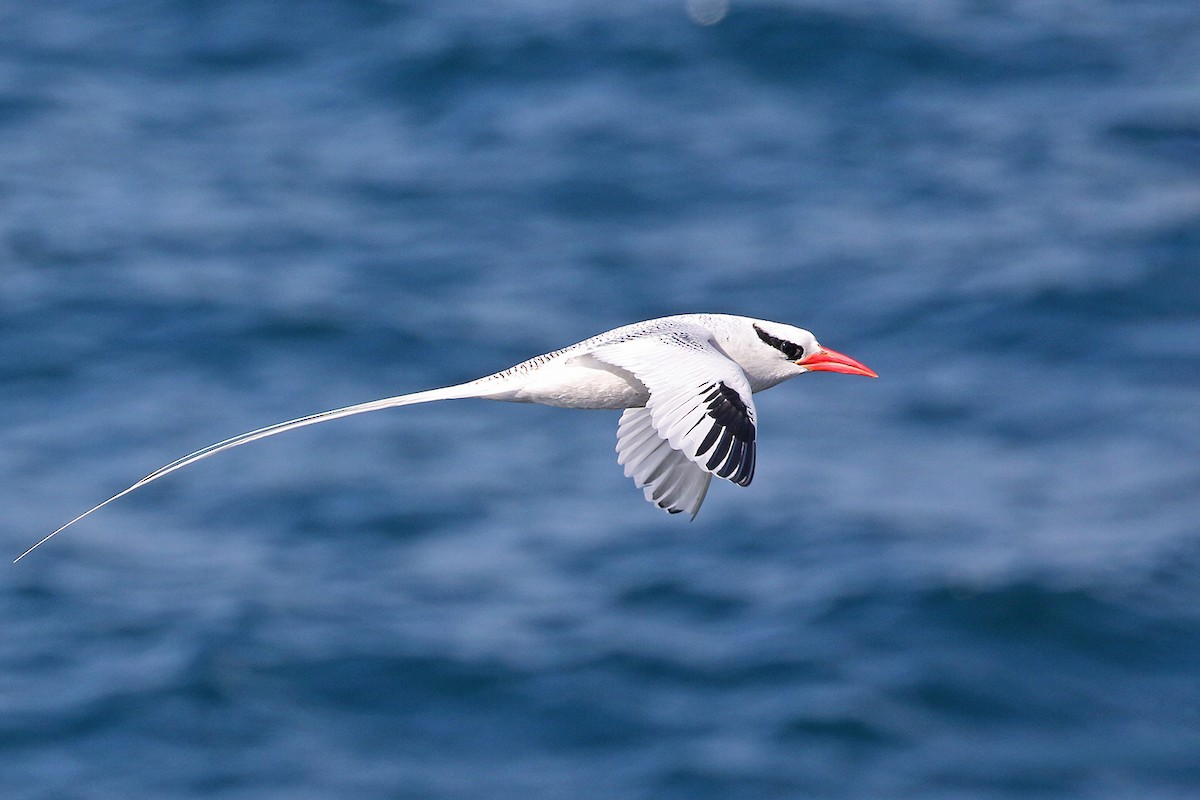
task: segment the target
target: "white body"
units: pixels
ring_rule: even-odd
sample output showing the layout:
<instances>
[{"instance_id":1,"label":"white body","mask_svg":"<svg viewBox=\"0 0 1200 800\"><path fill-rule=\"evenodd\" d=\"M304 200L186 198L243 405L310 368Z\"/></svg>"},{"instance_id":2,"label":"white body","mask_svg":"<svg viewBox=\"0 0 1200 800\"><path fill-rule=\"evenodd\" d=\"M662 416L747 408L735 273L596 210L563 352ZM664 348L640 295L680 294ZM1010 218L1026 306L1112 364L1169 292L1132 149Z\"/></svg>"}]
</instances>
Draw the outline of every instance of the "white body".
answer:
<instances>
[{"instance_id":1,"label":"white body","mask_svg":"<svg viewBox=\"0 0 1200 800\"><path fill-rule=\"evenodd\" d=\"M752 392L762 391L804 371L787 362L783 365L771 352L759 353L762 344L746 336L747 326L757 321L731 315L709 314L690 314L662 318L633 324L614 329L565 348L523 362L503 371L466 384L478 397L580 409L622 409L646 406L650 394L643 383L630 371L594 357L593 353L601 348L637 341L648 342L696 336L700 340L707 339L717 350L743 369Z\"/></svg>"},{"instance_id":2,"label":"white body","mask_svg":"<svg viewBox=\"0 0 1200 800\"><path fill-rule=\"evenodd\" d=\"M660 318L621 327L467 383L349 406L271 425L204 447L161 468L44 537L17 560L59 532L111 502L159 478L218 452L299 427L366 412L445 399L477 398L585 409L624 409L618 429L618 460L651 502L671 512L698 512L713 474L744 486L752 481L755 461L756 413L751 395L807 371L824 370L874 376L873 372L852 359L821 347L809 331L783 324L724 314L690 314Z\"/></svg>"}]
</instances>

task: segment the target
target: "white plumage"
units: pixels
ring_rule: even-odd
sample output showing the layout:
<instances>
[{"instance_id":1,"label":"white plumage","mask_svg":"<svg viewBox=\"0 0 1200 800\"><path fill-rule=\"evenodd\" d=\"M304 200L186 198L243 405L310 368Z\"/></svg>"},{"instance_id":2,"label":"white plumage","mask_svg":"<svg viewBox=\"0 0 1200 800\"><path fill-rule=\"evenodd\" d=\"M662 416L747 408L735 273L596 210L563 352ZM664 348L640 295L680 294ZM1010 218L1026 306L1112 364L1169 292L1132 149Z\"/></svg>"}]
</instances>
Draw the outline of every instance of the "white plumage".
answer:
<instances>
[{"instance_id":1,"label":"white plumage","mask_svg":"<svg viewBox=\"0 0 1200 800\"><path fill-rule=\"evenodd\" d=\"M202 448L166 465L55 530L27 550L17 560L63 530L115 500L170 473L222 451L286 431L355 414L439 400L477 398L587 409L624 409L618 428L618 461L651 503L671 512L697 513L714 475L744 486L753 479L756 449L756 414L752 394L809 371L831 371L875 377L875 373L854 359L820 346L809 331L780 323L722 314L690 314L666 317L623 326L468 383L392 397L314 414L251 431Z\"/></svg>"}]
</instances>

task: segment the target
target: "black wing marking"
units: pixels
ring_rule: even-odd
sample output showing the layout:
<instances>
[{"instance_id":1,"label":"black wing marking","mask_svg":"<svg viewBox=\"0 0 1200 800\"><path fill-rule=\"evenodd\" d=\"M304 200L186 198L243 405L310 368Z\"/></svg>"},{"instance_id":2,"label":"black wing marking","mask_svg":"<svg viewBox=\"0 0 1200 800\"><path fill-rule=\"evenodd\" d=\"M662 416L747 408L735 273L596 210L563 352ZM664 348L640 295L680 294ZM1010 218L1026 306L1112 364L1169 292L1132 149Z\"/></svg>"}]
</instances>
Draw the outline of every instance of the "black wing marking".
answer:
<instances>
[{"instance_id":1,"label":"black wing marking","mask_svg":"<svg viewBox=\"0 0 1200 800\"><path fill-rule=\"evenodd\" d=\"M649 390L646 406L657 434L704 471L744 486L752 481L756 452L755 411L749 382L739 366L713 344L710 332L702 329L679 329L663 335L649 336L597 347L591 354L594 358L627 370Z\"/></svg>"},{"instance_id":2,"label":"black wing marking","mask_svg":"<svg viewBox=\"0 0 1200 800\"><path fill-rule=\"evenodd\" d=\"M704 466L718 476L743 486L748 486L753 478L756 452L756 427L745 404L737 392L721 381L704 387L701 392L707 408L706 417L712 421L711 427L697 449L697 456L709 455Z\"/></svg>"}]
</instances>

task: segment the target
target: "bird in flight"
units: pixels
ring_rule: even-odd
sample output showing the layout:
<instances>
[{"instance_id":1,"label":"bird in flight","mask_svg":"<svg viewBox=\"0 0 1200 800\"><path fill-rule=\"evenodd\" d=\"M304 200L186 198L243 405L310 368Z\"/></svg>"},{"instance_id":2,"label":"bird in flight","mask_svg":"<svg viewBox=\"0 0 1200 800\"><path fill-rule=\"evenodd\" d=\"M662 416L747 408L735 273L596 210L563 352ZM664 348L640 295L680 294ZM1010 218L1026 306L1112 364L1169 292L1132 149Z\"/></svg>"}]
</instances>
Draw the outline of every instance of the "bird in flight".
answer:
<instances>
[{"instance_id":1,"label":"bird in flight","mask_svg":"<svg viewBox=\"0 0 1200 800\"><path fill-rule=\"evenodd\" d=\"M338 408L263 427L214 443L165 465L42 538L15 560L20 560L55 535L112 502L168 474L222 451L290 430L361 413L440 400L475 398L583 409L621 409L616 448L618 461L651 503L671 513L687 512L694 518L703 501L713 475L747 487L754 476L756 452L756 412L752 395L803 373L822 371L877 377L876 373L855 359L821 346L810 331L785 324L726 314L684 314L654 319L619 327L564 348L535 357L499 372L465 383Z\"/></svg>"}]
</instances>

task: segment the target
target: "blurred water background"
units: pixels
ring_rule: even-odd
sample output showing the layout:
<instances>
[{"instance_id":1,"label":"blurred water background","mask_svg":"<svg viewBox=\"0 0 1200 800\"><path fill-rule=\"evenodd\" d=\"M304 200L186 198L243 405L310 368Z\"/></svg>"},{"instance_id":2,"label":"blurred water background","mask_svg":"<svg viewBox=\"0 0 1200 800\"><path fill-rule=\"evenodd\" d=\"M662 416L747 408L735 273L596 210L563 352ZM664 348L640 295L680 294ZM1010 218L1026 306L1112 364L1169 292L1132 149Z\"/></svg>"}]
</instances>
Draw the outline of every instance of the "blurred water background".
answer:
<instances>
[{"instance_id":1,"label":"blurred water background","mask_svg":"<svg viewBox=\"0 0 1200 800\"><path fill-rule=\"evenodd\" d=\"M1192 0L852 0L381 2L375 0L66 2L0 4L0 542L11 557L66 520L179 454L249 428L335 406L469 379L623 323L670 313L720 310L796 323L879 371L880 380L811 375L759 396L761 458L753 486L715 485L695 523L652 509L614 463L616 414L466 402L408 408L314 427L222 455L103 509L0 577L0 784L5 798L1198 798L1200 788L1200 7Z\"/></svg>"}]
</instances>

